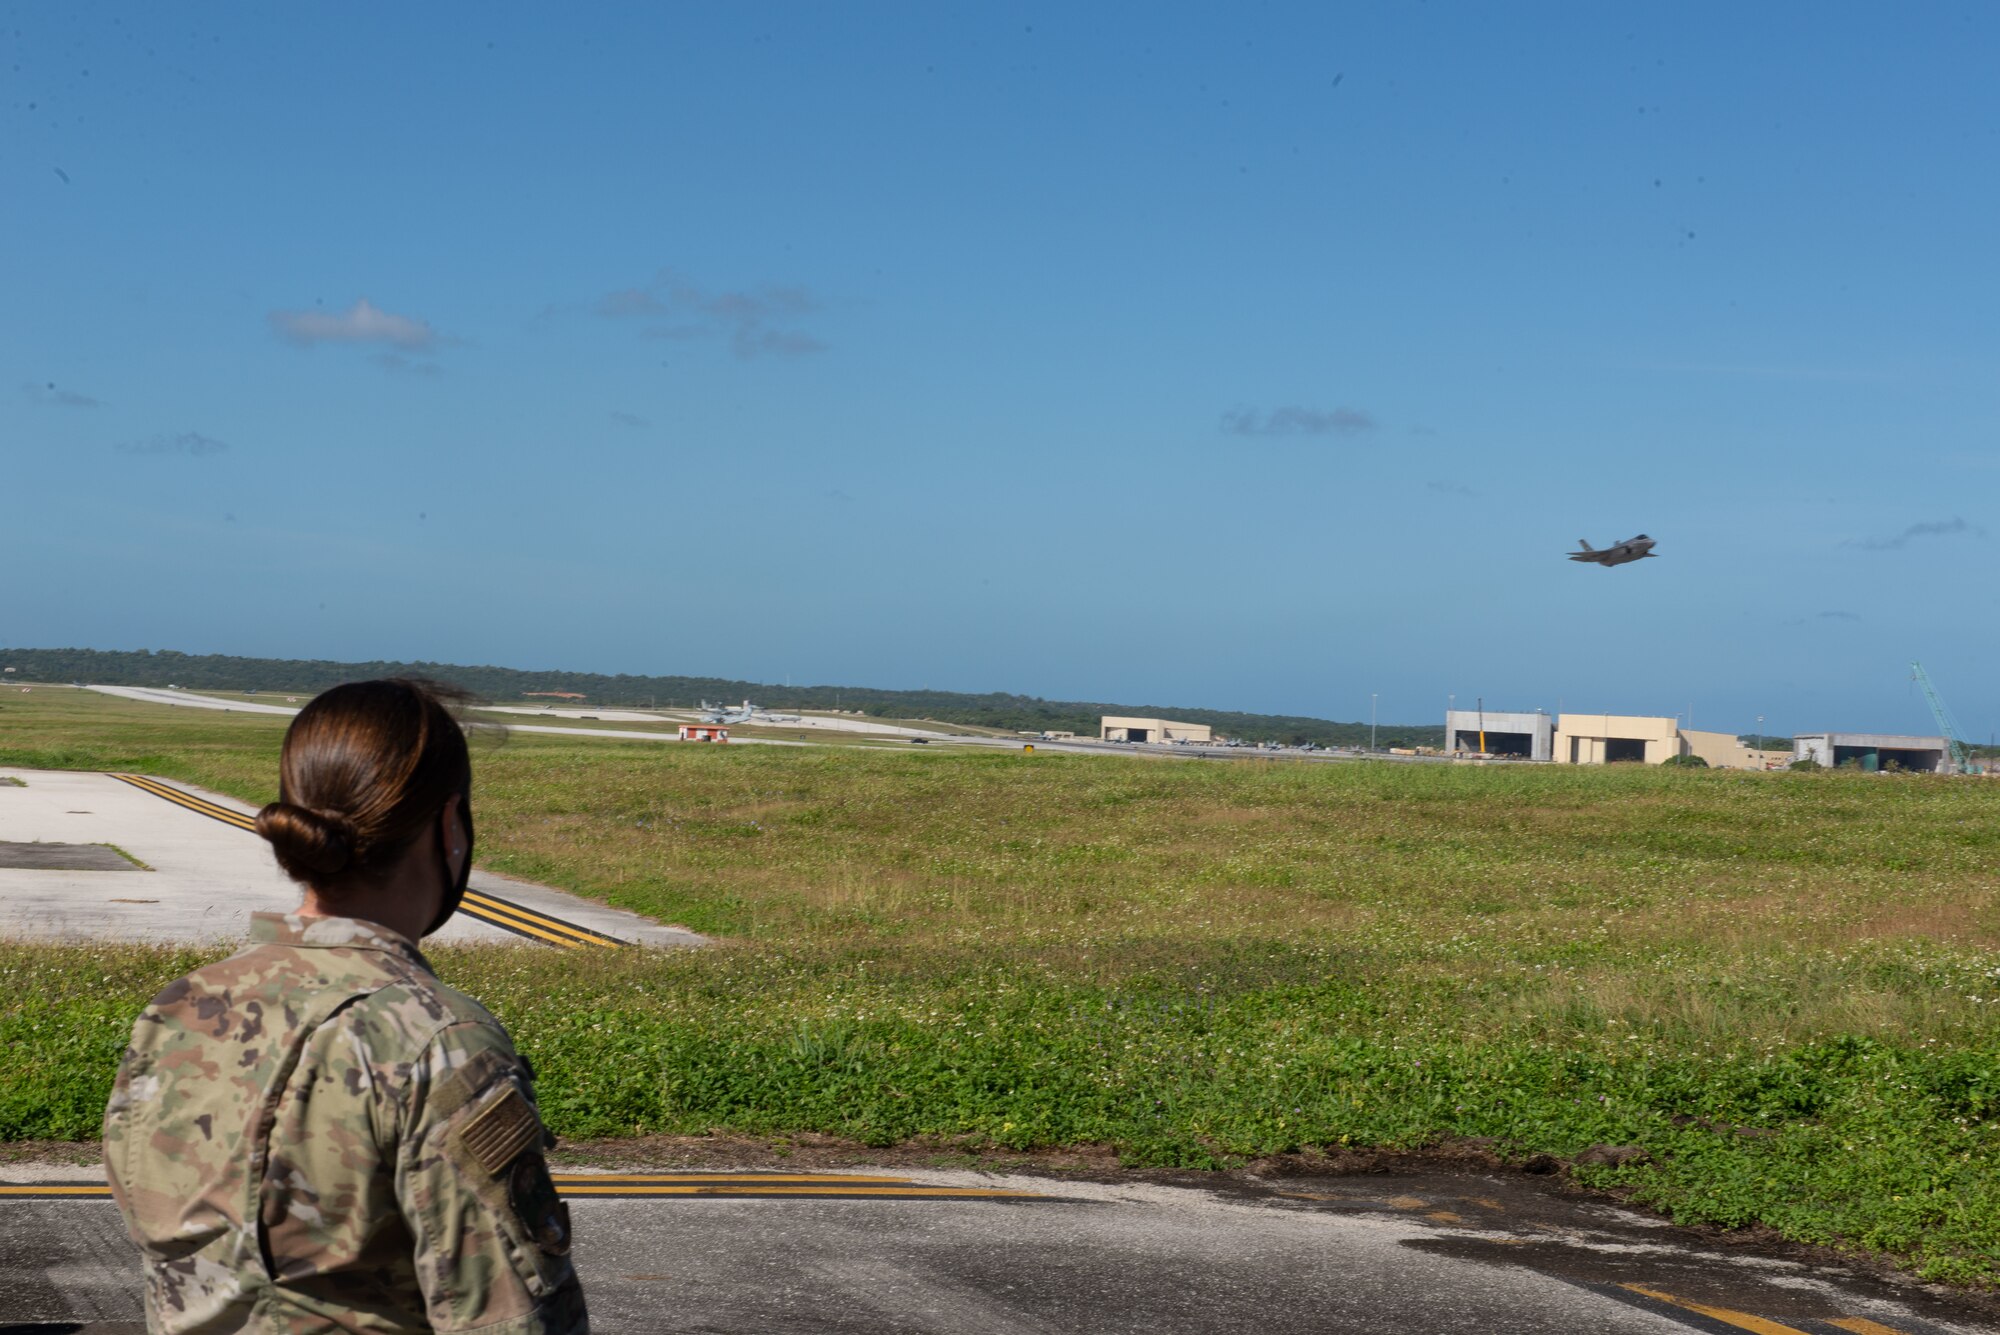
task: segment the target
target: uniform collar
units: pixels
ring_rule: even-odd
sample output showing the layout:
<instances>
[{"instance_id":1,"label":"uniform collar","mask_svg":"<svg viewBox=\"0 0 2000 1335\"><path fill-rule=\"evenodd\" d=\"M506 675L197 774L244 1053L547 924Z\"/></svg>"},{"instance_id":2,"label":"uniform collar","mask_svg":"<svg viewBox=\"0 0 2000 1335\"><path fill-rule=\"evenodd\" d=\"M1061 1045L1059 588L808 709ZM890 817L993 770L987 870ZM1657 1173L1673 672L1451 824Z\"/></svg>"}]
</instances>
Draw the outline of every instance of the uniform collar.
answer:
<instances>
[{"instance_id":1,"label":"uniform collar","mask_svg":"<svg viewBox=\"0 0 2000 1335\"><path fill-rule=\"evenodd\" d=\"M253 944L272 944L293 947L379 950L406 958L432 972L429 964L415 944L400 934L380 924L359 918L254 912L250 916L250 939Z\"/></svg>"}]
</instances>

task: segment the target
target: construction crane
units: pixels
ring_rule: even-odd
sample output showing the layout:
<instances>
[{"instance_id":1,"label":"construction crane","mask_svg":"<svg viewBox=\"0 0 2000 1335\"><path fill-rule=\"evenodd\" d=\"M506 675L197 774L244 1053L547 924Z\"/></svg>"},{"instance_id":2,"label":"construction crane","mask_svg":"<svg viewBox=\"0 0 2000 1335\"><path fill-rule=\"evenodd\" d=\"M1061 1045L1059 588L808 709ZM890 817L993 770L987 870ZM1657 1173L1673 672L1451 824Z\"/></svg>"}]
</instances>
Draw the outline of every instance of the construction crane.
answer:
<instances>
[{"instance_id":1,"label":"construction crane","mask_svg":"<svg viewBox=\"0 0 2000 1335\"><path fill-rule=\"evenodd\" d=\"M1965 743L1961 739L1961 729L1934 687L1920 662L1912 661L1912 679L1922 688L1937 725L1942 733L1950 755L1951 772L1961 774L1972 773Z\"/></svg>"}]
</instances>

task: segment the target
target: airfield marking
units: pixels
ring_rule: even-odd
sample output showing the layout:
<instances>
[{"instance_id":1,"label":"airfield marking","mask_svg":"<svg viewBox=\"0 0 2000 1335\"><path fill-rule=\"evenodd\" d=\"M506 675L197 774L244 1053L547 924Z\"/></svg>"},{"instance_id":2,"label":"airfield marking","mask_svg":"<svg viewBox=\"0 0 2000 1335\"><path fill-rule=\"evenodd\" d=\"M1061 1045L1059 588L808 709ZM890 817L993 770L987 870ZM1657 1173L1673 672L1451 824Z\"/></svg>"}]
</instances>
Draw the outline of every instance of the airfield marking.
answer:
<instances>
[{"instance_id":1,"label":"airfield marking","mask_svg":"<svg viewBox=\"0 0 2000 1335\"><path fill-rule=\"evenodd\" d=\"M1751 1314L1700 1303L1639 1284L1623 1283L1619 1287L1660 1303L1683 1309L1756 1335L1809 1335L1797 1327L1781 1323Z\"/></svg>"},{"instance_id":2,"label":"airfield marking","mask_svg":"<svg viewBox=\"0 0 2000 1335\"><path fill-rule=\"evenodd\" d=\"M758 1199L783 1198L806 1199L875 1198L905 1199L1046 1200L1056 1199L1041 1193L1011 1189L939 1186L902 1178L864 1175L747 1173L601 1174L552 1172L551 1178L565 1197L644 1199L715 1197ZM0 1199L111 1199L111 1189L105 1182L0 1183Z\"/></svg>"},{"instance_id":3,"label":"airfield marking","mask_svg":"<svg viewBox=\"0 0 2000 1335\"><path fill-rule=\"evenodd\" d=\"M520 936L571 949L588 947L621 948L626 942L468 887L460 907L471 916ZM247 832L255 832L255 818L142 775L115 773L108 776L191 811Z\"/></svg>"}]
</instances>

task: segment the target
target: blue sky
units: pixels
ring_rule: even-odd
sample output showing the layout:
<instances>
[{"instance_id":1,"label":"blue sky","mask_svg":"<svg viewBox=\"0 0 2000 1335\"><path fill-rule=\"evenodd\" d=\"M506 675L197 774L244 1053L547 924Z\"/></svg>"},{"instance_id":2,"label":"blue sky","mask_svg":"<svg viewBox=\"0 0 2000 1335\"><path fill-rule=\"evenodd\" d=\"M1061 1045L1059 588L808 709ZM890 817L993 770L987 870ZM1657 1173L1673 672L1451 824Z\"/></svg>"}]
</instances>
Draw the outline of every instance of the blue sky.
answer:
<instances>
[{"instance_id":1,"label":"blue sky","mask_svg":"<svg viewBox=\"0 0 2000 1335\"><path fill-rule=\"evenodd\" d=\"M2000 478L1996 355L2000 9L1821 5L1591 6L797 6L558 11L554 6L0 8L0 527L0 644L450 661L976 690L1355 717L1433 721L1451 692L1508 707L1693 714L1696 727L1930 729L1906 665L1921 657L1973 734L2000 726L1992 503ZM1662 559L1608 571L1562 560L1579 536L1602 545L1645 530Z\"/></svg>"}]
</instances>

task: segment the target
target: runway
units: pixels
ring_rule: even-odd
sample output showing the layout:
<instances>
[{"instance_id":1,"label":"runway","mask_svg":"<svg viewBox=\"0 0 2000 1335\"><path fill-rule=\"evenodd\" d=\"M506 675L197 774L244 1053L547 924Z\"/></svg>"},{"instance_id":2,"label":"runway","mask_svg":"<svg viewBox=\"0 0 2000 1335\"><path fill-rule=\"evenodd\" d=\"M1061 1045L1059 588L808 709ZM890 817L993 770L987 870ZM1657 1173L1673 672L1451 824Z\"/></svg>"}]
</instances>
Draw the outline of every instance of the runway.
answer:
<instances>
[{"instance_id":1,"label":"runway","mask_svg":"<svg viewBox=\"0 0 2000 1335\"><path fill-rule=\"evenodd\" d=\"M295 717L299 710L293 707L220 699L195 692L135 687L89 685L86 690L144 703L229 712ZM675 734L599 728L583 728L533 724L505 724L506 731L513 732L679 744L680 738ZM767 738L731 738L731 745L800 746L808 743Z\"/></svg>"}]
</instances>

